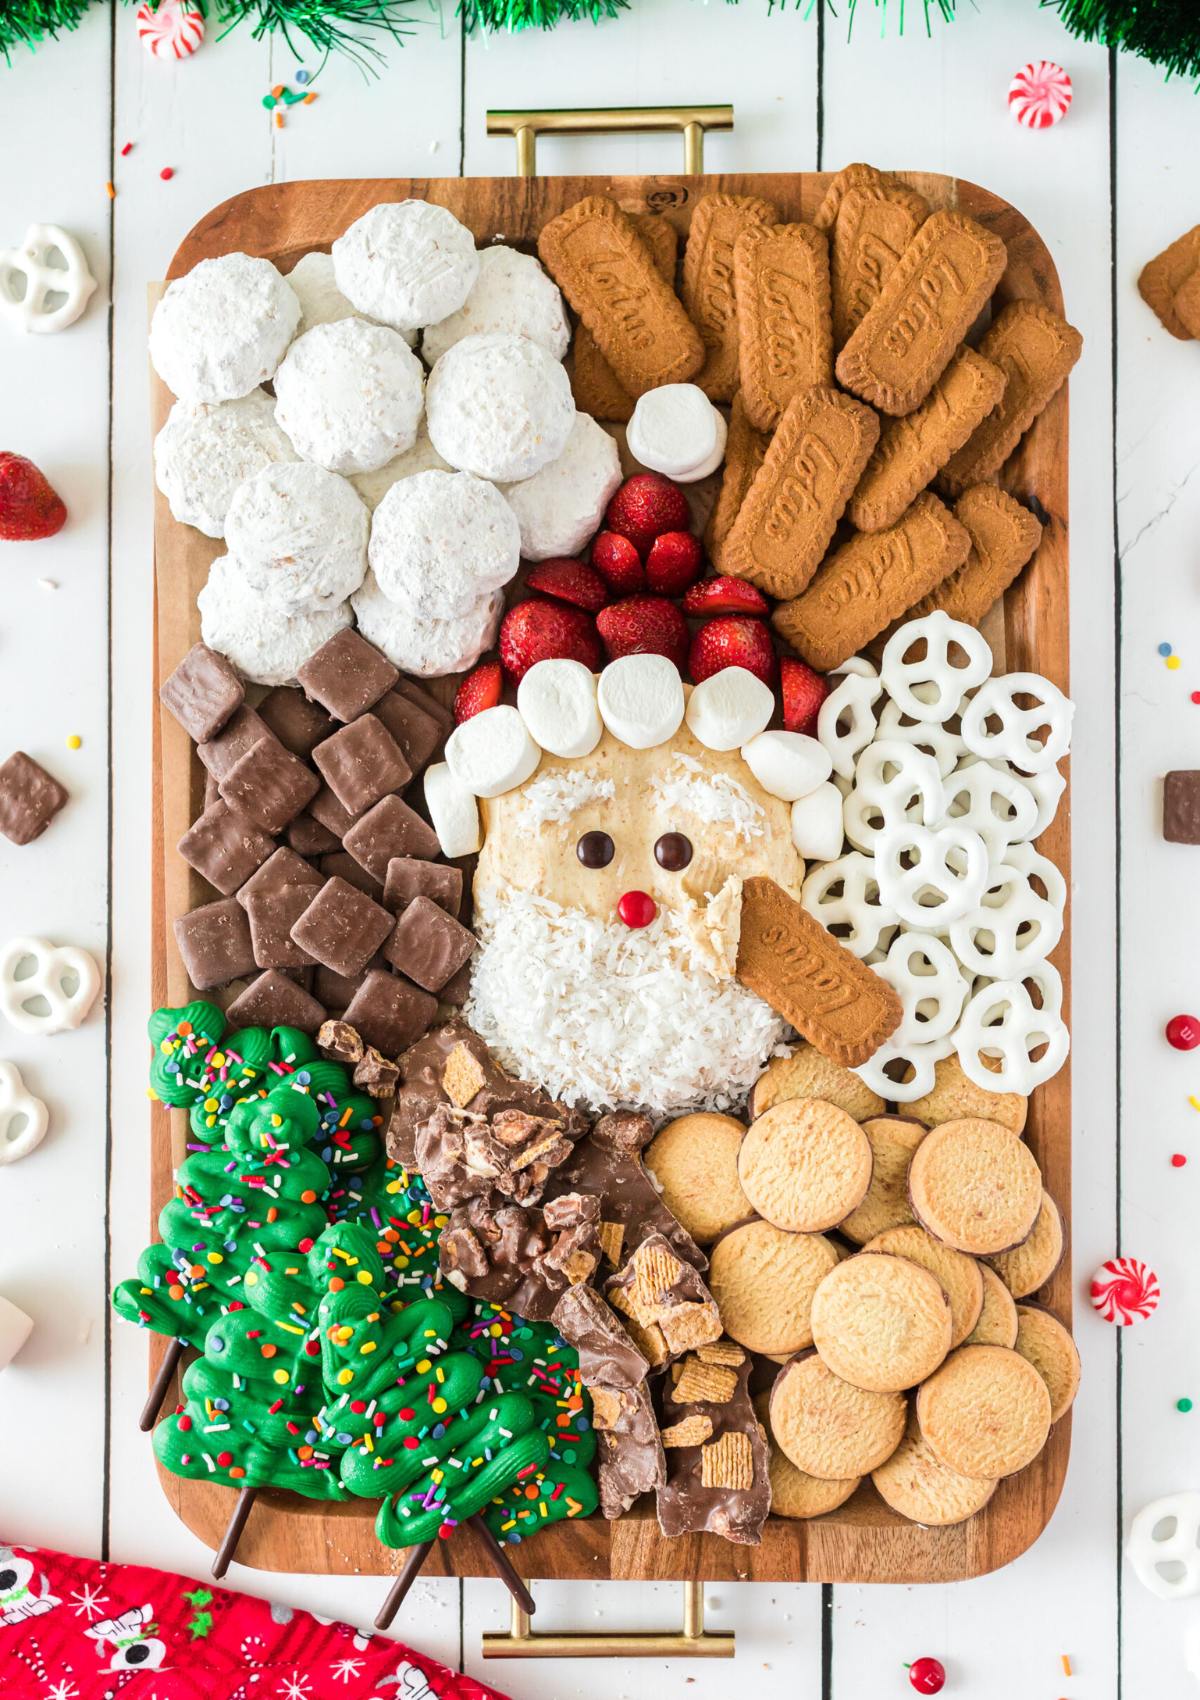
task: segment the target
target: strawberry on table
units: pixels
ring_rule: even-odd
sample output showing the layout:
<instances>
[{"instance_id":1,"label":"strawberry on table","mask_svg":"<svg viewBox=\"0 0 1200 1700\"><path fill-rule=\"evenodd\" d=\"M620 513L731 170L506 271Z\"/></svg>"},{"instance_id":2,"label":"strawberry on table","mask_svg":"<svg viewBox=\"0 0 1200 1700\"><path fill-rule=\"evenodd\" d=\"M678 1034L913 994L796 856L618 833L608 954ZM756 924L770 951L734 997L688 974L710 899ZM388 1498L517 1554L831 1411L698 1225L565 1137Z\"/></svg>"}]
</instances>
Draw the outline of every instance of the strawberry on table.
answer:
<instances>
[{"instance_id":1,"label":"strawberry on table","mask_svg":"<svg viewBox=\"0 0 1200 1700\"><path fill-rule=\"evenodd\" d=\"M593 541L591 552L591 565L601 576L612 592L619 596L630 595L645 588L645 572L640 555L632 542L626 537L615 532L603 531Z\"/></svg>"},{"instance_id":2,"label":"strawberry on table","mask_svg":"<svg viewBox=\"0 0 1200 1700\"><path fill-rule=\"evenodd\" d=\"M673 531L661 534L651 543L646 559L645 571L649 589L659 594L670 596L681 596L698 576L702 565L702 552L699 539L687 531Z\"/></svg>"},{"instance_id":3,"label":"strawberry on table","mask_svg":"<svg viewBox=\"0 0 1200 1700\"><path fill-rule=\"evenodd\" d=\"M629 538L644 559L654 540L665 532L687 531L690 517L686 496L678 486L658 473L642 473L627 479L610 500L605 518L607 529Z\"/></svg>"},{"instance_id":4,"label":"strawberry on table","mask_svg":"<svg viewBox=\"0 0 1200 1700\"><path fill-rule=\"evenodd\" d=\"M687 664L692 682L698 683L727 667L738 666L745 668L769 686L775 685L777 662L769 629L763 621L740 616L727 615L710 620L697 631L692 639Z\"/></svg>"},{"instance_id":5,"label":"strawberry on table","mask_svg":"<svg viewBox=\"0 0 1200 1700\"><path fill-rule=\"evenodd\" d=\"M500 661L508 678L516 684L532 666L543 659L574 659L596 672L600 665L602 652L592 617L583 610L562 603L536 598L518 604L507 612L501 624L499 636Z\"/></svg>"},{"instance_id":6,"label":"strawberry on table","mask_svg":"<svg viewBox=\"0 0 1200 1700\"><path fill-rule=\"evenodd\" d=\"M745 580L727 576L718 576L693 584L683 597L683 611L690 616L704 616L726 614L765 615L769 612L767 600L757 587Z\"/></svg>"},{"instance_id":7,"label":"strawberry on table","mask_svg":"<svg viewBox=\"0 0 1200 1700\"><path fill-rule=\"evenodd\" d=\"M485 710L497 706L502 698L503 676L500 662L488 661L479 665L461 681L456 692L453 707L454 721L459 724Z\"/></svg>"},{"instance_id":8,"label":"strawberry on table","mask_svg":"<svg viewBox=\"0 0 1200 1700\"><path fill-rule=\"evenodd\" d=\"M784 728L789 731L815 736L819 709L831 689L827 679L799 659L784 656L779 663L782 694Z\"/></svg>"},{"instance_id":9,"label":"strawberry on table","mask_svg":"<svg viewBox=\"0 0 1200 1700\"><path fill-rule=\"evenodd\" d=\"M10 541L38 540L55 535L64 525L68 516L65 504L37 466L25 457L8 451L0 451L0 540Z\"/></svg>"},{"instance_id":10,"label":"strawberry on table","mask_svg":"<svg viewBox=\"0 0 1200 1700\"><path fill-rule=\"evenodd\" d=\"M683 615L675 604L661 597L645 595L632 597L610 605L597 616L596 623L610 661L632 654L658 654L666 657L682 670L687 653L688 631Z\"/></svg>"},{"instance_id":11,"label":"strawberry on table","mask_svg":"<svg viewBox=\"0 0 1200 1700\"><path fill-rule=\"evenodd\" d=\"M526 584L529 589L555 598L594 613L599 611L610 599L610 588L597 570L587 564L573 558L552 558L537 564L526 575Z\"/></svg>"}]
</instances>

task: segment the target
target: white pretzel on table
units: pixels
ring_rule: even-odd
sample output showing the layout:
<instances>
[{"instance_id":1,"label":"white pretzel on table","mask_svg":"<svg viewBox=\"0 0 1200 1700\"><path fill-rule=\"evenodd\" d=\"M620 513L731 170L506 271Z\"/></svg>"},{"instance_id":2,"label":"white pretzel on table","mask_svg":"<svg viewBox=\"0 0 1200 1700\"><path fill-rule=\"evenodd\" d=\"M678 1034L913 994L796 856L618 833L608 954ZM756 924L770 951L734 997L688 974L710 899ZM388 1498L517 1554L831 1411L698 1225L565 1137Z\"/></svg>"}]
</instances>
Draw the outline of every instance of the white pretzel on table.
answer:
<instances>
[{"instance_id":1,"label":"white pretzel on table","mask_svg":"<svg viewBox=\"0 0 1200 1700\"><path fill-rule=\"evenodd\" d=\"M1012 673L988 679L964 707L961 721L963 738L969 750L986 759L1006 760L1025 773L1042 773L1053 767L1069 750L1074 706L1054 684L1038 674ZM1035 698L1035 707L1019 708L1015 699L1022 695ZM997 731L989 730L986 722L994 716L1000 723ZM1032 735L1045 727L1046 739L1041 743Z\"/></svg>"},{"instance_id":2,"label":"white pretzel on table","mask_svg":"<svg viewBox=\"0 0 1200 1700\"><path fill-rule=\"evenodd\" d=\"M10 940L0 951L0 1013L18 1030L38 1035L52 1035L78 1027L88 1013L101 987L101 978L96 963L86 951L72 946L57 946L42 938L23 937ZM19 969L30 961L33 966L29 973L19 974ZM75 981L69 990L67 981Z\"/></svg>"},{"instance_id":3,"label":"white pretzel on table","mask_svg":"<svg viewBox=\"0 0 1200 1700\"><path fill-rule=\"evenodd\" d=\"M1069 1052L1069 1033L1061 1018L1061 980L1049 962L1042 962L1026 973L1025 980L996 980L979 991L967 1003L960 1021L955 1046L963 1070L972 1082L984 1090L1019 1093L1026 1096L1057 1073ZM1042 1008L1036 1007L1025 982L1032 982L1042 995ZM997 1060L999 1067L992 1069L983 1058ZM1031 1052L1043 1047L1043 1055L1035 1060Z\"/></svg>"},{"instance_id":4,"label":"white pretzel on table","mask_svg":"<svg viewBox=\"0 0 1200 1700\"><path fill-rule=\"evenodd\" d=\"M1007 860L992 869L980 906L950 925L950 942L966 970L1000 979L1019 979L1047 957L1062 936L1062 906L1040 896L1033 888L1028 873Z\"/></svg>"},{"instance_id":5,"label":"white pretzel on table","mask_svg":"<svg viewBox=\"0 0 1200 1700\"><path fill-rule=\"evenodd\" d=\"M857 671L848 672L823 701L818 712L817 729L818 740L830 753L835 773L848 779L852 777L857 755L870 743L876 732L877 720L873 705L881 694L882 686L876 674ZM839 723L845 718L848 723L845 731L839 730Z\"/></svg>"},{"instance_id":6,"label":"white pretzel on table","mask_svg":"<svg viewBox=\"0 0 1200 1700\"><path fill-rule=\"evenodd\" d=\"M46 1104L27 1089L17 1065L0 1060L0 1165L8 1164L28 1155L42 1142L48 1127L49 1117Z\"/></svg>"},{"instance_id":7,"label":"white pretzel on table","mask_svg":"<svg viewBox=\"0 0 1200 1700\"><path fill-rule=\"evenodd\" d=\"M20 248L0 250L0 313L25 332L48 334L67 328L81 316L97 286L77 239L56 225L29 225ZM52 294L63 298L56 306L48 305ZM57 252L65 264L51 264L51 258Z\"/></svg>"},{"instance_id":8,"label":"white pretzel on table","mask_svg":"<svg viewBox=\"0 0 1200 1700\"><path fill-rule=\"evenodd\" d=\"M1181 1491L1152 1501L1136 1514L1130 1526L1126 1554L1139 1581L1154 1595L1165 1600L1190 1597L1200 1593L1200 1492Z\"/></svg>"},{"instance_id":9,"label":"white pretzel on table","mask_svg":"<svg viewBox=\"0 0 1200 1700\"><path fill-rule=\"evenodd\" d=\"M904 740L878 740L864 748L855 765L853 789L845 799L843 813L846 836L855 847L867 853L873 853L881 830L910 820L933 826L946 811L942 783L934 758Z\"/></svg>"},{"instance_id":10,"label":"white pretzel on table","mask_svg":"<svg viewBox=\"0 0 1200 1700\"><path fill-rule=\"evenodd\" d=\"M852 1071L883 1099L898 1103L906 1103L925 1096L935 1088L935 1064L951 1054L954 1046L949 1038L923 1043L899 1043L894 1034L863 1064ZM911 1072L908 1079L897 1080L886 1072L888 1066L898 1060L905 1062Z\"/></svg>"},{"instance_id":11,"label":"white pretzel on table","mask_svg":"<svg viewBox=\"0 0 1200 1700\"><path fill-rule=\"evenodd\" d=\"M952 774L967 751L960 734L945 724L916 721L906 717L895 702L889 701L884 704L878 719L877 737L881 740L901 740L912 743L919 749L933 758L943 779Z\"/></svg>"},{"instance_id":12,"label":"white pretzel on table","mask_svg":"<svg viewBox=\"0 0 1200 1700\"><path fill-rule=\"evenodd\" d=\"M816 866L804 881L801 894L801 904L828 932L846 925L850 930L847 936L840 936L840 942L857 957L865 958L880 945L884 932L897 926L898 916L881 898L874 864L871 858L855 850L830 862ZM834 885L842 885L841 893L831 894Z\"/></svg>"},{"instance_id":13,"label":"white pretzel on table","mask_svg":"<svg viewBox=\"0 0 1200 1700\"><path fill-rule=\"evenodd\" d=\"M965 694L988 678L993 660L989 645L976 628L950 618L943 610L936 610L899 628L885 646L880 665L880 676L887 692L903 713L917 720L943 723L959 712ZM926 651L920 659L908 662L903 659L909 650L923 641ZM966 655L965 665L955 665L950 658L953 647Z\"/></svg>"},{"instance_id":14,"label":"white pretzel on table","mask_svg":"<svg viewBox=\"0 0 1200 1700\"><path fill-rule=\"evenodd\" d=\"M979 834L954 822L934 830L919 824L905 823L882 830L877 841L875 865L881 899L910 927L944 934L951 923L976 908L982 898L989 866L987 850Z\"/></svg>"},{"instance_id":15,"label":"white pretzel on table","mask_svg":"<svg viewBox=\"0 0 1200 1700\"><path fill-rule=\"evenodd\" d=\"M974 756L969 756L945 782L946 817L976 831L983 840L993 864L1003 860L1009 847L1031 834L1037 815L1037 804L1032 792L1010 769Z\"/></svg>"},{"instance_id":16,"label":"white pretzel on table","mask_svg":"<svg viewBox=\"0 0 1200 1700\"><path fill-rule=\"evenodd\" d=\"M901 1023L888 1039L889 1045L903 1047L948 1039L954 1031L970 989L949 946L934 934L904 930L893 940L883 961L875 967L876 973L893 987L900 999L903 1013Z\"/></svg>"}]
</instances>

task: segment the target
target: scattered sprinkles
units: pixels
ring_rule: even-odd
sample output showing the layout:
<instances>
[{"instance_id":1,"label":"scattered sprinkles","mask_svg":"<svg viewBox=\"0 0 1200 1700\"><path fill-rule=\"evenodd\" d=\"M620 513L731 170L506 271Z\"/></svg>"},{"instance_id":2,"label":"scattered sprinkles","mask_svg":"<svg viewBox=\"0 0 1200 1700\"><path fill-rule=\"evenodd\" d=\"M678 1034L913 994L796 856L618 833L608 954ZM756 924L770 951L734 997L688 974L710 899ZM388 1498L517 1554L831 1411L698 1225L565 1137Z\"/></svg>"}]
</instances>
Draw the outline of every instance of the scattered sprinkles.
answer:
<instances>
[{"instance_id":1,"label":"scattered sprinkles","mask_svg":"<svg viewBox=\"0 0 1200 1700\"><path fill-rule=\"evenodd\" d=\"M1170 1160L1173 1167L1180 1168L1186 1165L1187 1161L1186 1155L1181 1153L1173 1153Z\"/></svg>"},{"instance_id":2,"label":"scattered sprinkles","mask_svg":"<svg viewBox=\"0 0 1200 1700\"><path fill-rule=\"evenodd\" d=\"M1193 1407L1193 1401L1190 1397L1184 1396L1176 1400L1175 1405L1176 1410L1181 1413L1186 1414L1192 1411Z\"/></svg>"},{"instance_id":3,"label":"scattered sprinkles","mask_svg":"<svg viewBox=\"0 0 1200 1700\"><path fill-rule=\"evenodd\" d=\"M82 737L78 734L70 734L66 740L66 744L69 749L76 750L82 747Z\"/></svg>"}]
</instances>

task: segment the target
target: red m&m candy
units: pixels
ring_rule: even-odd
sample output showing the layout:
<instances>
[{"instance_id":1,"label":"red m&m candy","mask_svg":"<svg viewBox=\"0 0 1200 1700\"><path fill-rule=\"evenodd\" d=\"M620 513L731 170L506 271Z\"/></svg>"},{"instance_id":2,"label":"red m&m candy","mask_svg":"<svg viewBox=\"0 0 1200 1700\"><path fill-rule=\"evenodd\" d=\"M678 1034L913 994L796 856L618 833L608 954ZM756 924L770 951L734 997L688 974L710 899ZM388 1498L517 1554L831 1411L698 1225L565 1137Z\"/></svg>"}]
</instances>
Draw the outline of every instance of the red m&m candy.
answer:
<instances>
[{"instance_id":1,"label":"red m&m candy","mask_svg":"<svg viewBox=\"0 0 1200 1700\"><path fill-rule=\"evenodd\" d=\"M908 1668L909 1679L912 1686L920 1695L936 1695L942 1690L945 1680L944 1666L936 1659L926 1656L914 1661Z\"/></svg>"},{"instance_id":2,"label":"red m&m candy","mask_svg":"<svg viewBox=\"0 0 1200 1700\"><path fill-rule=\"evenodd\" d=\"M1181 1050L1191 1050L1200 1045L1200 1019L1190 1014L1180 1014L1171 1018L1166 1025L1165 1034L1168 1041L1174 1048Z\"/></svg>"}]
</instances>

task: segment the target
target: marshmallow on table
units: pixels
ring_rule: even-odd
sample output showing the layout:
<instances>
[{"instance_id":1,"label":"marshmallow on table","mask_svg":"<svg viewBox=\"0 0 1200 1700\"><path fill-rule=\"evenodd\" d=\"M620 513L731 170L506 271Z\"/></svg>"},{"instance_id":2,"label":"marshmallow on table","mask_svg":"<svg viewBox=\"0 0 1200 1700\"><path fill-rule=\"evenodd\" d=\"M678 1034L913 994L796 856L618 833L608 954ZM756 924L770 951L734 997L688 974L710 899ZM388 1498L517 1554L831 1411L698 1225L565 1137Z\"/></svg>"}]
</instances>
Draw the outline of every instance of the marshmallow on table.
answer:
<instances>
[{"instance_id":1,"label":"marshmallow on table","mask_svg":"<svg viewBox=\"0 0 1200 1700\"><path fill-rule=\"evenodd\" d=\"M418 426L416 438L411 447L382 466L370 472L350 475L350 481L367 507L373 512L393 485L420 472L435 470L448 472L453 470L434 448L429 438L426 422L423 417Z\"/></svg>"},{"instance_id":2,"label":"marshmallow on table","mask_svg":"<svg viewBox=\"0 0 1200 1700\"><path fill-rule=\"evenodd\" d=\"M378 468L414 444L423 404L424 369L400 333L356 317L317 326L294 341L276 374L277 420L303 458L340 473L367 472Z\"/></svg>"},{"instance_id":3,"label":"marshmallow on table","mask_svg":"<svg viewBox=\"0 0 1200 1700\"><path fill-rule=\"evenodd\" d=\"M0 1294L0 1369L7 1367L22 1349L33 1329L33 1321L8 1299Z\"/></svg>"},{"instance_id":4,"label":"marshmallow on table","mask_svg":"<svg viewBox=\"0 0 1200 1700\"><path fill-rule=\"evenodd\" d=\"M249 582L239 562L228 554L213 561L207 582L197 596L203 643L226 657L244 679L271 687L294 683L298 668L329 639L351 624L350 605L344 601L302 613L280 605Z\"/></svg>"},{"instance_id":5,"label":"marshmallow on table","mask_svg":"<svg viewBox=\"0 0 1200 1700\"><path fill-rule=\"evenodd\" d=\"M528 338L495 332L465 336L438 361L428 379L426 409L431 440L439 453L456 468L502 483L527 480L563 454L577 416L566 369Z\"/></svg>"},{"instance_id":6,"label":"marshmallow on table","mask_svg":"<svg viewBox=\"0 0 1200 1700\"><path fill-rule=\"evenodd\" d=\"M390 488L373 515L368 553L369 565L382 592L423 619L452 619L465 607L505 585L517 571L520 558L520 529L510 506L492 484L467 474L432 470L414 475Z\"/></svg>"},{"instance_id":7,"label":"marshmallow on table","mask_svg":"<svg viewBox=\"0 0 1200 1700\"><path fill-rule=\"evenodd\" d=\"M626 432L627 449L642 466L681 482L694 482L714 472L723 461L727 434L726 419L697 385L679 382L652 389L638 398Z\"/></svg>"},{"instance_id":8,"label":"marshmallow on table","mask_svg":"<svg viewBox=\"0 0 1200 1700\"><path fill-rule=\"evenodd\" d=\"M597 690L598 709L605 725L614 737L631 748L640 749L655 747L671 738L683 720L685 704L682 682L674 664L665 657L651 654L636 654L620 658L608 664L600 675Z\"/></svg>"},{"instance_id":9,"label":"marshmallow on table","mask_svg":"<svg viewBox=\"0 0 1200 1700\"><path fill-rule=\"evenodd\" d=\"M842 795L835 784L827 779L805 796L793 802L791 812L791 830L793 844L801 856L809 860L830 861L841 855L844 840Z\"/></svg>"},{"instance_id":10,"label":"marshmallow on table","mask_svg":"<svg viewBox=\"0 0 1200 1700\"><path fill-rule=\"evenodd\" d=\"M547 659L537 663L524 674L517 689L517 708L531 735L541 749L561 758L577 758L589 754L601 739L603 728L597 705L596 682L590 670L580 662L567 659Z\"/></svg>"},{"instance_id":11,"label":"marshmallow on table","mask_svg":"<svg viewBox=\"0 0 1200 1700\"><path fill-rule=\"evenodd\" d=\"M829 778L832 768L832 759L828 750L816 739L803 734L777 730L761 732L742 747L743 757L759 782L770 794L786 802L794 802L806 796Z\"/></svg>"},{"instance_id":12,"label":"marshmallow on table","mask_svg":"<svg viewBox=\"0 0 1200 1700\"><path fill-rule=\"evenodd\" d=\"M482 847L482 830L476 797L454 777L447 763L443 761L429 765L423 776L424 795L431 822L437 835L442 854L451 859L476 853Z\"/></svg>"},{"instance_id":13,"label":"marshmallow on table","mask_svg":"<svg viewBox=\"0 0 1200 1700\"><path fill-rule=\"evenodd\" d=\"M505 486L504 494L519 522L522 556L531 562L578 554L599 529L608 502L620 484L622 477L617 443L591 416L577 411L563 454L529 479Z\"/></svg>"},{"instance_id":14,"label":"marshmallow on table","mask_svg":"<svg viewBox=\"0 0 1200 1700\"><path fill-rule=\"evenodd\" d=\"M275 402L263 391L257 388L247 396L217 403L176 402L154 442L156 485L168 501L174 519L214 538L223 537L226 517L234 493L241 484L269 466L298 458L290 441L275 420Z\"/></svg>"},{"instance_id":15,"label":"marshmallow on table","mask_svg":"<svg viewBox=\"0 0 1200 1700\"><path fill-rule=\"evenodd\" d=\"M439 322L462 307L479 274L479 259L472 234L445 207L413 199L377 205L353 223L331 248L337 288L361 313L403 332Z\"/></svg>"},{"instance_id":16,"label":"marshmallow on table","mask_svg":"<svg viewBox=\"0 0 1200 1700\"><path fill-rule=\"evenodd\" d=\"M247 586L264 594L276 608L303 614L340 605L362 582L367 566L368 512L352 486L343 477L307 462L295 461L268 467L237 488L224 523L227 546Z\"/></svg>"},{"instance_id":17,"label":"marshmallow on table","mask_svg":"<svg viewBox=\"0 0 1200 1700\"><path fill-rule=\"evenodd\" d=\"M497 705L473 716L458 725L446 743L445 756L453 777L476 797L493 798L516 788L533 774L541 758L541 751L532 738L518 710L510 705Z\"/></svg>"},{"instance_id":18,"label":"marshmallow on table","mask_svg":"<svg viewBox=\"0 0 1200 1700\"><path fill-rule=\"evenodd\" d=\"M503 245L495 245L478 251L479 275L460 309L425 329L420 352L431 367L448 349L467 335L485 332L500 332L524 336L539 344L554 359L563 360L569 345L570 331L561 292L535 257Z\"/></svg>"},{"instance_id":19,"label":"marshmallow on table","mask_svg":"<svg viewBox=\"0 0 1200 1700\"><path fill-rule=\"evenodd\" d=\"M370 570L361 586L351 599L360 632L406 674L429 678L469 670L494 642L504 606L503 590L488 592L445 619L417 617L407 605L387 598Z\"/></svg>"},{"instance_id":20,"label":"marshmallow on table","mask_svg":"<svg viewBox=\"0 0 1200 1700\"><path fill-rule=\"evenodd\" d=\"M185 276L170 284L154 310L149 337L150 358L158 375L179 400L213 402L242 397L272 378L294 335L300 316L300 303L291 287L268 260L235 253L202 261Z\"/></svg>"},{"instance_id":21,"label":"marshmallow on table","mask_svg":"<svg viewBox=\"0 0 1200 1700\"><path fill-rule=\"evenodd\" d=\"M732 666L711 675L693 689L687 703L686 718L689 729L701 744L712 750L725 751L740 747L762 732L771 719L775 705L774 692L746 668Z\"/></svg>"}]
</instances>

